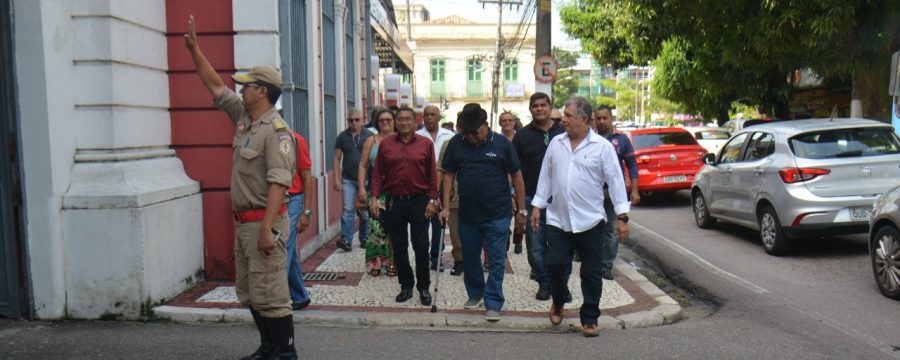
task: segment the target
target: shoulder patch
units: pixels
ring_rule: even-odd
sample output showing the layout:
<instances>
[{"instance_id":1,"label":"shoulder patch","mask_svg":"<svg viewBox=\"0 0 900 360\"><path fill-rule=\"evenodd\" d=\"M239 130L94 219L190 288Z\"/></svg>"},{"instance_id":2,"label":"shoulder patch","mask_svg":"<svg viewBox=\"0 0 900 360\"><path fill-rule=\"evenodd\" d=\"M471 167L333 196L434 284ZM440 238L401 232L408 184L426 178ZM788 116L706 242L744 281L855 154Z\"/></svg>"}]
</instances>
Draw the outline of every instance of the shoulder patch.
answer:
<instances>
[{"instance_id":1,"label":"shoulder patch","mask_svg":"<svg viewBox=\"0 0 900 360\"><path fill-rule=\"evenodd\" d=\"M288 141L282 141L280 144L280 150L283 155L289 155L292 149L292 143Z\"/></svg>"},{"instance_id":2,"label":"shoulder patch","mask_svg":"<svg viewBox=\"0 0 900 360\"><path fill-rule=\"evenodd\" d=\"M274 128L277 130L282 130L287 128L287 126L283 119L279 118L278 118L273 121Z\"/></svg>"}]
</instances>

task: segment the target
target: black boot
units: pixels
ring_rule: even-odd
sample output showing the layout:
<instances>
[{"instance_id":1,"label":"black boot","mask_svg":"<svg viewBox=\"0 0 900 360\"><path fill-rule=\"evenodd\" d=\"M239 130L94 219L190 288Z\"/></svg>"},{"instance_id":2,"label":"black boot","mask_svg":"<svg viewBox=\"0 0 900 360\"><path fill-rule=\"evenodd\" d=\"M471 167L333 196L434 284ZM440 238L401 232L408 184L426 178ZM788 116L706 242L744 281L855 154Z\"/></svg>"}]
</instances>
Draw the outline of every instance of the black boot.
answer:
<instances>
[{"instance_id":1,"label":"black boot","mask_svg":"<svg viewBox=\"0 0 900 360\"><path fill-rule=\"evenodd\" d=\"M261 338L261 344L257 350L252 354L241 358L241 360L262 360L269 359L272 354L275 350L275 343L274 343L265 320L258 312L251 307L250 310L253 319Z\"/></svg>"},{"instance_id":2,"label":"black boot","mask_svg":"<svg viewBox=\"0 0 900 360\"><path fill-rule=\"evenodd\" d=\"M269 330L276 345L276 350L269 359L290 360L294 360L298 358L294 343L294 338L293 315L289 315L281 318L266 318Z\"/></svg>"}]
</instances>

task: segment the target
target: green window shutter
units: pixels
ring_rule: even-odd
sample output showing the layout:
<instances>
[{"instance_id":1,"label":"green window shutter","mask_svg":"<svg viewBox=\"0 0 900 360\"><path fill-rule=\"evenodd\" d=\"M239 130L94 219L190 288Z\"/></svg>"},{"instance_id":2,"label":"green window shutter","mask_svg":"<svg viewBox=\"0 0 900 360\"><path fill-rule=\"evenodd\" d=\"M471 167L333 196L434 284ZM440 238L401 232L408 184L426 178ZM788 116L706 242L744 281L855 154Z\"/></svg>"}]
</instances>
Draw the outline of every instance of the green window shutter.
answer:
<instances>
[{"instance_id":1,"label":"green window shutter","mask_svg":"<svg viewBox=\"0 0 900 360\"><path fill-rule=\"evenodd\" d=\"M430 96L433 98L437 98L446 97L447 94L445 80L445 59L431 59L430 64L431 81L430 88Z\"/></svg>"}]
</instances>

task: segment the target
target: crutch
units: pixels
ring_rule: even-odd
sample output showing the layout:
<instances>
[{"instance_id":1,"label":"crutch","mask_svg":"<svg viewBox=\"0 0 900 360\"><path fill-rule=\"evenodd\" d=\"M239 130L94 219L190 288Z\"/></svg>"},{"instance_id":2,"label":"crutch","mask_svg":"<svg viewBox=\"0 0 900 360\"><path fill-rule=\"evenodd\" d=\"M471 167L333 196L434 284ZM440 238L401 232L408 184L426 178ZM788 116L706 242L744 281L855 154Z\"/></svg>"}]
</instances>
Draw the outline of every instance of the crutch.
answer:
<instances>
[{"instance_id":1,"label":"crutch","mask_svg":"<svg viewBox=\"0 0 900 360\"><path fill-rule=\"evenodd\" d=\"M442 263L444 244L444 234L446 230L446 224L442 221L440 234L439 241L439 249L438 260L436 266L436 278L431 310L432 314L437 312L437 304L440 281L442 269Z\"/></svg>"}]
</instances>

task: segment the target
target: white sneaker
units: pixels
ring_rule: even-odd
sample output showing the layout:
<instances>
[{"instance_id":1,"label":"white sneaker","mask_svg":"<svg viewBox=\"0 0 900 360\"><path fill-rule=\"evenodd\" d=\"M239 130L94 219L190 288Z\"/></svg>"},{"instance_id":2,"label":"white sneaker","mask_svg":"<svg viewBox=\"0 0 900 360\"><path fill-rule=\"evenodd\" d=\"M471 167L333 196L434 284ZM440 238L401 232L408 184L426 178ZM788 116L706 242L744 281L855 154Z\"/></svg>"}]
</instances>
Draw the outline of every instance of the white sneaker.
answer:
<instances>
[{"instance_id":1,"label":"white sneaker","mask_svg":"<svg viewBox=\"0 0 900 360\"><path fill-rule=\"evenodd\" d=\"M482 298L477 298L479 299L470 299L466 302L464 304L464 308L467 309L476 309L482 306Z\"/></svg>"}]
</instances>

